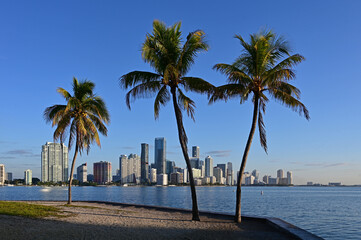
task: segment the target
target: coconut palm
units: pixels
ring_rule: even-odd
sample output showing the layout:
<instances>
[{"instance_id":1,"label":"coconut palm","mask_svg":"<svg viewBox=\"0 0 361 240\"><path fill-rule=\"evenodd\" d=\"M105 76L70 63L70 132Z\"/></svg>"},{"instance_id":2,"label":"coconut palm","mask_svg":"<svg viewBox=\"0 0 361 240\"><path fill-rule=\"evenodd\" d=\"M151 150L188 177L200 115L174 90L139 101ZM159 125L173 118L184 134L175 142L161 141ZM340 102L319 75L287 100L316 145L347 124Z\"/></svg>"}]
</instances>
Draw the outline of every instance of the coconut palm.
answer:
<instances>
[{"instance_id":1,"label":"coconut palm","mask_svg":"<svg viewBox=\"0 0 361 240\"><path fill-rule=\"evenodd\" d=\"M54 105L45 109L44 113L44 117L47 122L52 122L52 127L56 126L53 137L55 141L59 140L63 143L68 134L69 136L68 148L70 149L75 140L75 150L71 168L68 192L68 204L71 204L71 188L73 177L75 163L78 153L81 155L84 149L89 153L90 145L95 142L99 147L101 146L98 131L103 135L107 136L107 129L105 125L109 123L109 114L105 104L101 97L95 95L93 92L95 85L93 82L87 80L78 82L78 81L74 76L73 81L73 96L69 92L62 88L58 88L57 92L67 100L67 105Z\"/></svg>"},{"instance_id":2,"label":"coconut palm","mask_svg":"<svg viewBox=\"0 0 361 240\"><path fill-rule=\"evenodd\" d=\"M124 89L132 88L126 95L126 103L130 110L130 102L138 98L155 96L154 109L154 115L157 120L161 105L164 106L168 101L172 100L177 124L179 140L187 167L189 175L192 198L192 219L199 221L199 217L196 194L192 170L188 155L187 144L187 136L183 124L182 110L185 110L190 117L194 120L195 102L184 94L183 90L187 91L189 90L201 93L208 93L213 89L213 85L200 78L185 76L194 62L194 60L198 53L202 51L207 51L208 46L204 39L204 32L199 30L189 33L186 40L182 46L181 32L180 29L182 23L177 23L170 27L168 27L163 23L156 20L153 23L153 32L146 35L146 39L142 46L142 56L143 60L151 65L156 72L134 71L124 75L120 79L120 86Z\"/></svg>"},{"instance_id":3,"label":"coconut palm","mask_svg":"<svg viewBox=\"0 0 361 240\"><path fill-rule=\"evenodd\" d=\"M254 106L252 123L242 160L238 177L236 199L236 205L235 222L241 222L241 183L248 155L256 128L257 122L260 136L260 143L267 154L267 146L265 126L263 120L263 115L266 109L266 104L270 97L302 115L308 120L309 114L307 109L304 104L300 102L300 90L288 82L296 77L293 68L305 58L297 53L292 55L287 41L282 38L277 36L271 31L264 31L257 34L250 35L250 43L245 42L239 34L234 37L239 39L243 49L242 54L237 58L233 64L216 64L213 68L218 71L227 76L228 84L218 87L210 99L210 103L219 100L227 100L233 98L239 98L241 104L251 97Z\"/></svg>"}]
</instances>

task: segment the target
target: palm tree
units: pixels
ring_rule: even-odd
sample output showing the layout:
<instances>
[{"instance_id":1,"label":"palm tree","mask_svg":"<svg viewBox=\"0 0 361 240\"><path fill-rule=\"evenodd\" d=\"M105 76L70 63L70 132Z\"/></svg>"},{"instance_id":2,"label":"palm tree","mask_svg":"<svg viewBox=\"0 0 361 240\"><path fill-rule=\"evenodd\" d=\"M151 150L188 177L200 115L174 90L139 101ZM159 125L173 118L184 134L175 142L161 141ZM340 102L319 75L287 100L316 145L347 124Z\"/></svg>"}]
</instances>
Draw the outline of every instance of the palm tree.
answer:
<instances>
[{"instance_id":1,"label":"palm tree","mask_svg":"<svg viewBox=\"0 0 361 240\"><path fill-rule=\"evenodd\" d=\"M248 155L257 124L258 124L261 145L267 154L267 146L265 126L263 120L263 115L265 112L266 104L269 100L266 94L272 98L302 115L308 120L309 116L307 108L299 101L300 97L300 90L288 82L295 78L295 73L292 68L305 59L304 57L298 54L291 55L291 52L287 42L281 37L276 36L272 31L264 31L257 34L250 35L250 43L245 42L239 34L234 37L239 39L243 49L242 54L237 58L233 64L217 64L212 68L226 75L229 84L217 87L214 93L211 97L209 103L219 100L227 100L232 98L239 97L241 104L247 100L251 95L254 107L252 124L251 128L244 152L238 177L236 199L236 205L235 222L241 222L241 183Z\"/></svg>"},{"instance_id":2,"label":"palm tree","mask_svg":"<svg viewBox=\"0 0 361 240\"><path fill-rule=\"evenodd\" d=\"M78 153L81 155L83 150L86 149L88 155L90 149L90 145L95 141L98 146L101 147L98 131L103 135L107 136L107 129L105 125L109 123L109 114L105 104L101 97L96 96L93 92L95 85L93 82L85 80L80 82L74 77L73 80L73 97L69 92L62 88L58 88L57 92L64 97L67 102L67 105L54 105L45 109L44 113L44 117L47 122L52 122L52 127L56 126L53 137L55 141L59 140L63 143L67 135L69 135L68 149L70 149L75 139L75 150L71 168L68 192L68 204L71 204L71 188L73 177L75 163Z\"/></svg>"},{"instance_id":3,"label":"palm tree","mask_svg":"<svg viewBox=\"0 0 361 240\"><path fill-rule=\"evenodd\" d=\"M126 103L129 109L131 101L137 98L148 97L156 95L154 105L154 115L156 120L159 115L160 106L165 104L172 99L178 130L178 134L180 143L189 174L192 199L192 219L199 221L199 217L196 194L192 170L188 155L187 144L187 136L183 125L182 110L186 110L187 114L194 120L194 115L195 103L183 93L181 86L185 91L189 90L201 93L208 93L213 89L213 85L200 78L194 77L185 77L196 57L199 52L208 50L208 46L204 39L204 32L199 30L189 33L184 44L182 45L180 26L181 28L181 23L177 23L170 27L166 27L164 23L155 20L153 23L153 30L152 34L147 34L146 39L142 46L142 59L154 68L155 73L139 71L134 71L124 75L120 79L120 85L122 89L132 88L126 95Z\"/></svg>"}]
</instances>

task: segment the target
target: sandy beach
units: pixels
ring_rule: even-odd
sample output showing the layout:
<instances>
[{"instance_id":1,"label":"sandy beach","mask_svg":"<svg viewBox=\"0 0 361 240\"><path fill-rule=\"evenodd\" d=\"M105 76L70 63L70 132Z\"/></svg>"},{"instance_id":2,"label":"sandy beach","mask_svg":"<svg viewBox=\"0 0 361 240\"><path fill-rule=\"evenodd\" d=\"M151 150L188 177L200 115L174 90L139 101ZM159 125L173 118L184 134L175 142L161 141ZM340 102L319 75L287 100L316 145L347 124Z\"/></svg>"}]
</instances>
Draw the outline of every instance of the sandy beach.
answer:
<instances>
[{"instance_id":1,"label":"sandy beach","mask_svg":"<svg viewBox=\"0 0 361 240\"><path fill-rule=\"evenodd\" d=\"M0 233L1 239L276 239L280 240L285 239L293 239L288 235L279 231L270 225L257 221L245 220L240 224L236 224L230 219L221 217L201 215L201 222L191 221L191 215L188 213L172 211L161 211L153 209L143 208L132 206L115 206L108 204L81 202L72 203L74 207L68 207L64 206L65 202L28 202L30 203L54 206L60 208L62 217L49 217L42 219L36 219L12 216L0 215Z\"/></svg>"}]
</instances>

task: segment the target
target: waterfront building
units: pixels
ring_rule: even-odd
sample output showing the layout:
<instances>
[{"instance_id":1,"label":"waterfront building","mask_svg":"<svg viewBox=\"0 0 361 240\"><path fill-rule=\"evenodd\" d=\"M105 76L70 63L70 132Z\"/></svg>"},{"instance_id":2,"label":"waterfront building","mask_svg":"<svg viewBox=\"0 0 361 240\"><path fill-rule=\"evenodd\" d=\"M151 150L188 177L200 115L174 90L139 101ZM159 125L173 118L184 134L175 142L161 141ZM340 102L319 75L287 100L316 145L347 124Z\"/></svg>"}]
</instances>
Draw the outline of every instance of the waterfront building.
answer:
<instances>
[{"instance_id":1,"label":"waterfront building","mask_svg":"<svg viewBox=\"0 0 361 240\"><path fill-rule=\"evenodd\" d=\"M277 184L282 185L288 185L288 178L279 178L279 183Z\"/></svg>"},{"instance_id":2,"label":"waterfront building","mask_svg":"<svg viewBox=\"0 0 361 240\"><path fill-rule=\"evenodd\" d=\"M312 186L313 184L313 182L307 182L307 186Z\"/></svg>"},{"instance_id":3,"label":"waterfront building","mask_svg":"<svg viewBox=\"0 0 361 240\"><path fill-rule=\"evenodd\" d=\"M28 169L25 171L24 172L24 179L25 185L32 185L32 170Z\"/></svg>"},{"instance_id":4,"label":"waterfront building","mask_svg":"<svg viewBox=\"0 0 361 240\"><path fill-rule=\"evenodd\" d=\"M64 182L68 181L68 148L64 144L56 143L46 142L46 144L42 146L41 161L41 182Z\"/></svg>"},{"instance_id":5,"label":"waterfront building","mask_svg":"<svg viewBox=\"0 0 361 240\"><path fill-rule=\"evenodd\" d=\"M77 167L77 180L81 183L87 182L87 163L85 163Z\"/></svg>"},{"instance_id":6,"label":"waterfront building","mask_svg":"<svg viewBox=\"0 0 361 240\"><path fill-rule=\"evenodd\" d=\"M202 180L202 185L205 185L210 184L211 179L209 178L211 177L203 177Z\"/></svg>"},{"instance_id":7,"label":"waterfront building","mask_svg":"<svg viewBox=\"0 0 361 240\"><path fill-rule=\"evenodd\" d=\"M192 158L194 157L190 158L191 169L192 168L200 169L200 162L199 158Z\"/></svg>"},{"instance_id":8,"label":"waterfront building","mask_svg":"<svg viewBox=\"0 0 361 240\"><path fill-rule=\"evenodd\" d=\"M151 168L150 171L150 179L151 183L156 183L157 181L157 176L156 172L157 174L157 169L155 168Z\"/></svg>"},{"instance_id":9,"label":"waterfront building","mask_svg":"<svg viewBox=\"0 0 361 240\"><path fill-rule=\"evenodd\" d=\"M168 175L166 174L158 174L157 177L157 185L165 186L168 185Z\"/></svg>"},{"instance_id":10,"label":"waterfront building","mask_svg":"<svg viewBox=\"0 0 361 240\"><path fill-rule=\"evenodd\" d=\"M157 174L165 174L166 172L166 139L163 137L158 137L160 138L155 138L155 148L154 153L155 151L155 158L154 156L157 172Z\"/></svg>"},{"instance_id":11,"label":"waterfront building","mask_svg":"<svg viewBox=\"0 0 361 240\"><path fill-rule=\"evenodd\" d=\"M178 172L173 172L175 173L171 173L170 176L170 183L173 184L182 184L183 182L183 174Z\"/></svg>"},{"instance_id":12,"label":"waterfront building","mask_svg":"<svg viewBox=\"0 0 361 240\"><path fill-rule=\"evenodd\" d=\"M227 165L227 176L225 176L226 178L226 184L229 185L233 185L234 180L234 176L233 167L231 162L228 162Z\"/></svg>"},{"instance_id":13,"label":"waterfront building","mask_svg":"<svg viewBox=\"0 0 361 240\"><path fill-rule=\"evenodd\" d=\"M183 174L183 183L188 183L189 181L189 176L187 168L182 169L181 171Z\"/></svg>"},{"instance_id":14,"label":"waterfront building","mask_svg":"<svg viewBox=\"0 0 361 240\"><path fill-rule=\"evenodd\" d=\"M119 169L121 182L122 184L127 183L138 183L140 182L141 172L141 160L138 154L130 154L128 158L127 155L121 155L119 158Z\"/></svg>"},{"instance_id":15,"label":"waterfront building","mask_svg":"<svg viewBox=\"0 0 361 240\"><path fill-rule=\"evenodd\" d=\"M328 185L331 186L341 186L342 185L341 182L329 182Z\"/></svg>"},{"instance_id":16,"label":"waterfront building","mask_svg":"<svg viewBox=\"0 0 361 240\"><path fill-rule=\"evenodd\" d=\"M200 150L199 146L193 146L192 149L192 157L194 158L198 158L199 160L200 156Z\"/></svg>"},{"instance_id":17,"label":"waterfront building","mask_svg":"<svg viewBox=\"0 0 361 240\"><path fill-rule=\"evenodd\" d=\"M243 175L241 184L245 185L246 184L246 180L245 179L250 176L252 175L248 172L244 172ZM239 174L239 170L237 175L238 177Z\"/></svg>"},{"instance_id":18,"label":"waterfront building","mask_svg":"<svg viewBox=\"0 0 361 240\"><path fill-rule=\"evenodd\" d=\"M148 183L149 181L149 177L148 173L149 167L149 145L145 143L142 143L141 146L141 182L144 183Z\"/></svg>"},{"instance_id":19,"label":"waterfront building","mask_svg":"<svg viewBox=\"0 0 361 240\"><path fill-rule=\"evenodd\" d=\"M11 182L13 179L13 174L10 172L9 172L6 174L8 182Z\"/></svg>"},{"instance_id":20,"label":"waterfront building","mask_svg":"<svg viewBox=\"0 0 361 240\"><path fill-rule=\"evenodd\" d=\"M4 164L0 164L0 185L4 185L5 179L5 166Z\"/></svg>"},{"instance_id":21,"label":"waterfront building","mask_svg":"<svg viewBox=\"0 0 361 240\"><path fill-rule=\"evenodd\" d=\"M272 176L266 175L263 177L263 181L265 184L269 184L269 178Z\"/></svg>"},{"instance_id":22,"label":"waterfront building","mask_svg":"<svg viewBox=\"0 0 361 240\"><path fill-rule=\"evenodd\" d=\"M245 178L245 185L253 185L255 180L255 177L252 175L251 175Z\"/></svg>"},{"instance_id":23,"label":"waterfront building","mask_svg":"<svg viewBox=\"0 0 361 240\"><path fill-rule=\"evenodd\" d=\"M201 186L202 184L202 179L197 179L199 178L195 179L194 178L194 182L195 186Z\"/></svg>"},{"instance_id":24,"label":"waterfront building","mask_svg":"<svg viewBox=\"0 0 361 240\"><path fill-rule=\"evenodd\" d=\"M223 175L221 176L225 177L227 173L227 164L217 164L217 167L222 169L222 173Z\"/></svg>"},{"instance_id":25,"label":"waterfront building","mask_svg":"<svg viewBox=\"0 0 361 240\"><path fill-rule=\"evenodd\" d=\"M269 185L278 185L279 183L279 179L281 178L276 177L278 178L271 178L270 176L269 181Z\"/></svg>"},{"instance_id":26,"label":"waterfront building","mask_svg":"<svg viewBox=\"0 0 361 240\"><path fill-rule=\"evenodd\" d=\"M211 184L215 184L216 182L216 177L215 176L211 176L210 178L210 182Z\"/></svg>"},{"instance_id":27,"label":"waterfront building","mask_svg":"<svg viewBox=\"0 0 361 240\"><path fill-rule=\"evenodd\" d=\"M93 182L94 180L94 175L92 174L88 174L87 177L87 181L89 182Z\"/></svg>"},{"instance_id":28,"label":"waterfront building","mask_svg":"<svg viewBox=\"0 0 361 240\"><path fill-rule=\"evenodd\" d=\"M277 178L281 178L280 179L284 177L284 171L281 169L280 168L277 172Z\"/></svg>"},{"instance_id":29,"label":"waterfront building","mask_svg":"<svg viewBox=\"0 0 361 240\"><path fill-rule=\"evenodd\" d=\"M213 158L211 156L207 156L205 159L205 176L208 177L209 177L213 176Z\"/></svg>"},{"instance_id":30,"label":"waterfront building","mask_svg":"<svg viewBox=\"0 0 361 240\"><path fill-rule=\"evenodd\" d=\"M289 171L287 173L287 185L292 185L293 183L293 178L292 173L293 172Z\"/></svg>"},{"instance_id":31,"label":"waterfront building","mask_svg":"<svg viewBox=\"0 0 361 240\"><path fill-rule=\"evenodd\" d=\"M220 183L221 185L223 176L223 170L217 166L218 167L214 167L213 170L214 175L216 179L216 183Z\"/></svg>"},{"instance_id":32,"label":"waterfront building","mask_svg":"<svg viewBox=\"0 0 361 240\"><path fill-rule=\"evenodd\" d=\"M202 177L201 172L201 170L196 168L192 168L193 178L201 178Z\"/></svg>"},{"instance_id":33,"label":"waterfront building","mask_svg":"<svg viewBox=\"0 0 361 240\"><path fill-rule=\"evenodd\" d=\"M170 175L170 174L174 172L175 164L175 162L173 161L167 160L166 163L166 174Z\"/></svg>"},{"instance_id":34,"label":"waterfront building","mask_svg":"<svg viewBox=\"0 0 361 240\"><path fill-rule=\"evenodd\" d=\"M97 162L93 164L94 182L96 182L99 184L105 184L111 182L112 178L112 170L111 163L106 161L100 161L102 162Z\"/></svg>"},{"instance_id":35,"label":"waterfront building","mask_svg":"<svg viewBox=\"0 0 361 240\"><path fill-rule=\"evenodd\" d=\"M129 160L132 165L129 165L129 167L128 171L129 175L133 175L132 177L132 181L129 182L131 182L139 184L141 179L141 160L139 155L135 154L130 154L128 158L128 162Z\"/></svg>"},{"instance_id":36,"label":"waterfront building","mask_svg":"<svg viewBox=\"0 0 361 240\"><path fill-rule=\"evenodd\" d=\"M259 179L259 171L255 169L254 169L251 174L253 176L254 176L256 181L260 180Z\"/></svg>"}]
</instances>

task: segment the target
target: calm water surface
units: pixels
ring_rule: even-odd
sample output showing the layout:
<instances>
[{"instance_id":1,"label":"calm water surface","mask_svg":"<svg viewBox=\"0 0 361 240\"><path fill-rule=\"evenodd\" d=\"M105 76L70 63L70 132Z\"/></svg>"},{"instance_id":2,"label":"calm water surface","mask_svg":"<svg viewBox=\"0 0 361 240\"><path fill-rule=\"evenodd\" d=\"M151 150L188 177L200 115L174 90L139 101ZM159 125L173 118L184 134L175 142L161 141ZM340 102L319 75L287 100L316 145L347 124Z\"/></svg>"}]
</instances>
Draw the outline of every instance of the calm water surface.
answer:
<instances>
[{"instance_id":1,"label":"calm water surface","mask_svg":"<svg viewBox=\"0 0 361 240\"><path fill-rule=\"evenodd\" d=\"M242 215L277 217L282 219L326 239L361 239L361 187L242 187ZM122 187L112 186L110 187L73 187L73 200L85 200L112 201L116 202L163 206L191 209L190 187ZM198 201L200 210L228 213L234 214L235 202L235 187L197 187ZM0 200L67 200L67 187L53 187L49 188L39 187L0 187Z\"/></svg>"}]
</instances>

